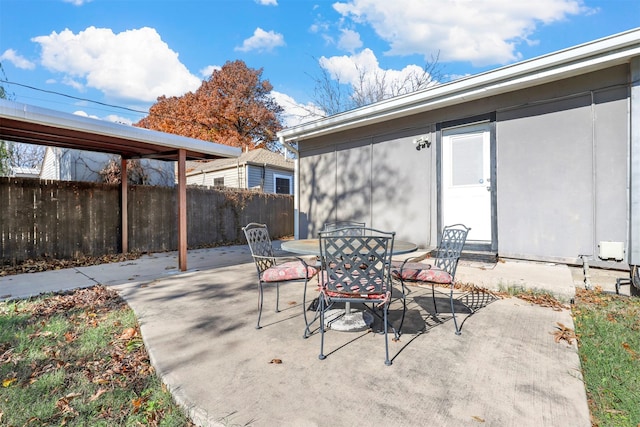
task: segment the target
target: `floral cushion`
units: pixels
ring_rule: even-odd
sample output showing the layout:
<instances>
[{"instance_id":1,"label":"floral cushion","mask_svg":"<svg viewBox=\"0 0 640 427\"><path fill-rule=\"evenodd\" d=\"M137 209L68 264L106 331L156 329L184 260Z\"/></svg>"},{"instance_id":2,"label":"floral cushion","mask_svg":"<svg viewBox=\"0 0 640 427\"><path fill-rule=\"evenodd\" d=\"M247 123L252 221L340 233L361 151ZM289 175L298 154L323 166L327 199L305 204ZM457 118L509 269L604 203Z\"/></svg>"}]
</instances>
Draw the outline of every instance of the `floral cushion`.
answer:
<instances>
[{"instance_id":1,"label":"floral cushion","mask_svg":"<svg viewBox=\"0 0 640 427\"><path fill-rule=\"evenodd\" d=\"M262 282L279 282L293 280L307 279L312 277L317 273L317 269L314 267L306 265L299 261L291 261L276 265L269 268L262 273Z\"/></svg>"},{"instance_id":2,"label":"floral cushion","mask_svg":"<svg viewBox=\"0 0 640 427\"><path fill-rule=\"evenodd\" d=\"M370 281L363 277L358 281L361 283L354 283L349 279L342 280L338 277L328 277L327 271L322 271L320 281L321 291L329 296L338 297L347 297L375 299L383 299L386 294L386 286L381 286L381 278L374 278L375 285L367 283ZM351 277L359 277L359 272L354 270ZM373 293L377 288L382 288L380 293ZM363 290L361 286L365 286Z\"/></svg>"},{"instance_id":3,"label":"floral cushion","mask_svg":"<svg viewBox=\"0 0 640 427\"><path fill-rule=\"evenodd\" d=\"M445 271L437 268L433 268L431 265L422 263L406 263L401 270L402 264L394 264L391 271L394 278L412 282L425 282L445 284L449 284L453 281L451 275Z\"/></svg>"}]
</instances>

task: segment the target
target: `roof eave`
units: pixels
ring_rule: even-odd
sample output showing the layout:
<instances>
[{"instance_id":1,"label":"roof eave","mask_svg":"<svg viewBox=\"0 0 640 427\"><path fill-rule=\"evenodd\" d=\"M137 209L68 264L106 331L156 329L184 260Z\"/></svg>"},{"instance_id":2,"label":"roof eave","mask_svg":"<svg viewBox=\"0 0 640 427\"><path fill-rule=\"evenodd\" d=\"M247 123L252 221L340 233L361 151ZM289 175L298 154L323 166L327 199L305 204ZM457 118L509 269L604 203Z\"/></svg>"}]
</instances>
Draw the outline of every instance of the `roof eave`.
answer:
<instances>
[{"instance_id":1,"label":"roof eave","mask_svg":"<svg viewBox=\"0 0 640 427\"><path fill-rule=\"evenodd\" d=\"M406 95L392 98L357 109L284 130L276 134L284 141L298 141L373 124L404 116L420 113L534 86L573 76L582 74L629 62L630 58L640 55L640 28L630 31L508 66Z\"/></svg>"}]
</instances>

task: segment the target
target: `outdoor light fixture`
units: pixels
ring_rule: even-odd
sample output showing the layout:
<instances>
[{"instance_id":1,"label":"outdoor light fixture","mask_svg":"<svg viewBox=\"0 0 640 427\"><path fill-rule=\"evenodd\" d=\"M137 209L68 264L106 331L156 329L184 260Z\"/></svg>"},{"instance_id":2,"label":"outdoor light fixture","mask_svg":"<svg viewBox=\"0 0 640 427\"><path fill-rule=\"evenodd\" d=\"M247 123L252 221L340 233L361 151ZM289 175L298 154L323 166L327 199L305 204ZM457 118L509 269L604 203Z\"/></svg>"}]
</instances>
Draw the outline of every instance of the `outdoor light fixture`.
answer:
<instances>
[{"instance_id":1,"label":"outdoor light fixture","mask_svg":"<svg viewBox=\"0 0 640 427\"><path fill-rule=\"evenodd\" d=\"M431 144L431 142L426 135L413 140L413 142L416 146L416 150L420 151L422 149L426 148L430 148Z\"/></svg>"}]
</instances>

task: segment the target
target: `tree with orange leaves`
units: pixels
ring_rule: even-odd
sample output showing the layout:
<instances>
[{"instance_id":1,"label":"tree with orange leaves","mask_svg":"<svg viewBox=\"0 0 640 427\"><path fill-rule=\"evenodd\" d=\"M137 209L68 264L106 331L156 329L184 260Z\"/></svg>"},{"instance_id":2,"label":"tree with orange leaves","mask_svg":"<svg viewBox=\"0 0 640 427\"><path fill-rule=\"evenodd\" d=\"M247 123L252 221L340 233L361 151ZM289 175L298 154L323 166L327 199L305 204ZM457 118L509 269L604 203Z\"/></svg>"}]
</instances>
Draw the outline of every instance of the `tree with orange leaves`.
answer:
<instances>
[{"instance_id":1,"label":"tree with orange leaves","mask_svg":"<svg viewBox=\"0 0 640 427\"><path fill-rule=\"evenodd\" d=\"M226 62L219 70L215 70L209 79L204 81L195 93L189 92L179 97L159 97L149 111L149 115L138 122L135 126L191 137L237 147L252 149L260 146L273 149L277 146L276 133L282 129L281 116L283 110L270 95L272 87L268 80L262 80L262 69L250 69L240 60Z\"/></svg>"}]
</instances>

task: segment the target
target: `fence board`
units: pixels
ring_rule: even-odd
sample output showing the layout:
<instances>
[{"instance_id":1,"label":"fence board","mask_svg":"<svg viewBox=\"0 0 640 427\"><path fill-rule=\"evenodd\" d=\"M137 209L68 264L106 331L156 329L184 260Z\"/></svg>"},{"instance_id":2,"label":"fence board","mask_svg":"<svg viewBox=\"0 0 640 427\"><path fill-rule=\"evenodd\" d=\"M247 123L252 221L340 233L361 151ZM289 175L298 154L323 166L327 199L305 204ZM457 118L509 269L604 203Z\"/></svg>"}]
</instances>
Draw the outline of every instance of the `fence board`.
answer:
<instances>
[{"instance_id":1,"label":"fence board","mask_svg":"<svg viewBox=\"0 0 640 427\"><path fill-rule=\"evenodd\" d=\"M44 256L65 259L116 253L121 250L120 189L119 185L0 177L0 263L6 265ZM293 197L240 190L187 187L188 247L193 248L244 242L241 227L250 222L268 223L273 238L293 235ZM175 188L148 186L129 186L128 202L129 246L130 251L149 252L177 250L177 194Z\"/></svg>"}]
</instances>

